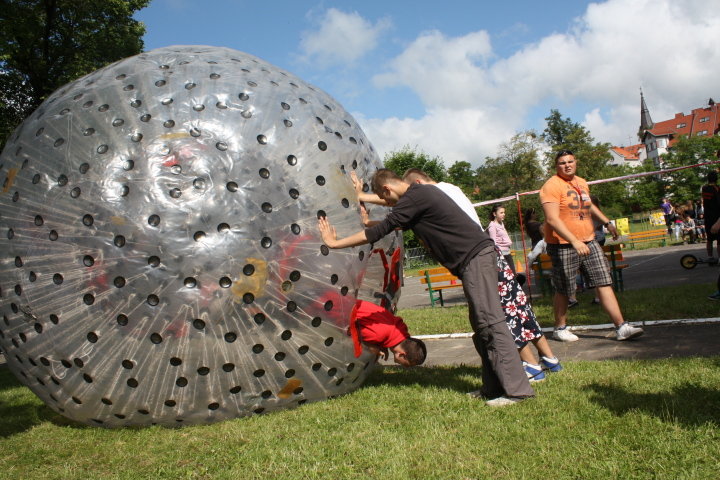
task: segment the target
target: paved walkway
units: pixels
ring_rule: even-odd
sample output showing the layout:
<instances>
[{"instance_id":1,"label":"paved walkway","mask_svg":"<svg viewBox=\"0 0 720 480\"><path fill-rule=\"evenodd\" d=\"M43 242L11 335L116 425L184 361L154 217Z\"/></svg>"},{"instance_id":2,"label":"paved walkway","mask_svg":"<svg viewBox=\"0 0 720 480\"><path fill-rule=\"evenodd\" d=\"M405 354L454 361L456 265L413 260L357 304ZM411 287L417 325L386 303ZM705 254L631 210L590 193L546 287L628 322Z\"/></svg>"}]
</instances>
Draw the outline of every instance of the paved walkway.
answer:
<instances>
[{"instance_id":1,"label":"paved walkway","mask_svg":"<svg viewBox=\"0 0 720 480\"><path fill-rule=\"evenodd\" d=\"M574 331L581 339L576 342L557 342L548 334L549 343L555 354L561 361L574 360L660 359L659 358L720 355L720 321L711 323L669 324L650 326L644 326L645 334L637 339L620 342L616 340L612 329ZM458 338L442 338L424 339L428 350L428 355L425 366L453 365L480 365L480 358L474 348L471 338L466 336ZM6 363L4 357L0 353L0 367ZM392 364L391 360L380 363Z\"/></svg>"},{"instance_id":2,"label":"paved walkway","mask_svg":"<svg viewBox=\"0 0 720 480\"><path fill-rule=\"evenodd\" d=\"M561 342L553 340L548 334L549 343L555 355L563 361L572 360L660 359L659 358L720 355L720 322L697 324L671 324L643 327L646 334L636 339L621 342L616 340L614 329L575 331L580 339L576 342ZM429 366L444 365L480 365L480 358L474 348L471 338L455 338L425 339L428 355L425 365Z\"/></svg>"}]
</instances>

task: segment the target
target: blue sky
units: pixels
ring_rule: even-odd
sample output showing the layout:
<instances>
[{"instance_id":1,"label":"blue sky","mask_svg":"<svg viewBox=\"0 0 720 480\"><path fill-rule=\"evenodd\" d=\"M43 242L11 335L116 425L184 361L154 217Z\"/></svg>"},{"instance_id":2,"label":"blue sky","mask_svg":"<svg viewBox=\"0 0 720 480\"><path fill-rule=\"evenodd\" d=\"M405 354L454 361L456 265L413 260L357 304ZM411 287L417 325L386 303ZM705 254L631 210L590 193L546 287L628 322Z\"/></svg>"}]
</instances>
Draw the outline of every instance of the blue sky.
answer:
<instances>
[{"instance_id":1,"label":"blue sky","mask_svg":"<svg viewBox=\"0 0 720 480\"><path fill-rule=\"evenodd\" d=\"M654 120L663 120L705 104L710 96L720 100L720 9L703 0L612 0L593 2L576 0L452 1L403 0L321 1L280 0L265 2L237 0L155 0L135 16L146 24L145 50L180 44L216 45L247 52L289 71L325 90L353 114L381 155L407 145L441 157L448 166L461 159L477 166L519 131L544 129L544 119L552 107L588 127L597 140L625 146L637 142L635 135L639 124L639 90L642 86Z\"/></svg>"}]
</instances>

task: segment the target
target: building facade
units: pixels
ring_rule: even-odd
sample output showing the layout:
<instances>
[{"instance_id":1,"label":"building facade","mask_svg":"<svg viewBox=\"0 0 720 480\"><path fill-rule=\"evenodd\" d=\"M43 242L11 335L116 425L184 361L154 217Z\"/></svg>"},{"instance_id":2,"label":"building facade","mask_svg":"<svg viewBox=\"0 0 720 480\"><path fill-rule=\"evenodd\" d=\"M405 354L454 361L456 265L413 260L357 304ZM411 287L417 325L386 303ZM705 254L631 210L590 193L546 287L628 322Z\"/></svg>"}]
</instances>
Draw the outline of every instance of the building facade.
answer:
<instances>
[{"instance_id":1,"label":"building facade","mask_svg":"<svg viewBox=\"0 0 720 480\"><path fill-rule=\"evenodd\" d=\"M615 166L626 165L634 168L641 166L647 157L645 144L641 144L643 143L625 147L611 147L610 152L612 159L608 164Z\"/></svg>"},{"instance_id":2,"label":"building facade","mask_svg":"<svg viewBox=\"0 0 720 480\"><path fill-rule=\"evenodd\" d=\"M643 95L641 91L641 123L638 135L645 148L647 158L652 159L656 166L660 166L660 157L671 149L675 143L684 137L697 136L711 136L720 134L720 109L713 99L709 99L707 106L694 109L688 114L676 113L673 119L653 123Z\"/></svg>"}]
</instances>

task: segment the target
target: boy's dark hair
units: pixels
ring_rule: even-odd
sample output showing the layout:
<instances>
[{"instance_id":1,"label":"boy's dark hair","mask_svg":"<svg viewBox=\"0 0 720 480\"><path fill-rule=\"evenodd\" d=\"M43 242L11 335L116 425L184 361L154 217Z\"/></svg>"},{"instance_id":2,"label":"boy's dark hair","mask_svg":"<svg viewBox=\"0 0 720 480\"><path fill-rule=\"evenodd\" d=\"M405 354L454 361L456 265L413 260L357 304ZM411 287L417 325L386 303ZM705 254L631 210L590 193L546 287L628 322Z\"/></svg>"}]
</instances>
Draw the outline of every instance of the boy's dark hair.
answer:
<instances>
[{"instance_id":1,"label":"boy's dark hair","mask_svg":"<svg viewBox=\"0 0 720 480\"><path fill-rule=\"evenodd\" d=\"M416 168L411 168L406 170L402 177L403 181L408 181L413 184L417 178L421 179L427 182L433 182L434 180L426 173L420 169Z\"/></svg>"},{"instance_id":2,"label":"boy's dark hair","mask_svg":"<svg viewBox=\"0 0 720 480\"><path fill-rule=\"evenodd\" d=\"M717 171L713 170L708 173L707 178L708 183L716 183L718 179L718 175Z\"/></svg>"},{"instance_id":3,"label":"boy's dark hair","mask_svg":"<svg viewBox=\"0 0 720 480\"><path fill-rule=\"evenodd\" d=\"M383 168L377 170L373 176L371 182L371 188L373 192L377 195L381 195L382 191L382 187L386 184L392 181L396 181L401 182L403 181L396 173L388 169Z\"/></svg>"},{"instance_id":4,"label":"boy's dark hair","mask_svg":"<svg viewBox=\"0 0 720 480\"><path fill-rule=\"evenodd\" d=\"M399 344L406 351L406 356L411 365L416 366L424 363L427 354L426 347L423 341L412 337L409 337Z\"/></svg>"},{"instance_id":5,"label":"boy's dark hair","mask_svg":"<svg viewBox=\"0 0 720 480\"><path fill-rule=\"evenodd\" d=\"M565 156L570 155L574 156L574 153L570 150L566 149L562 149L556 153L554 160L554 163L557 164L557 160L561 157Z\"/></svg>"}]
</instances>

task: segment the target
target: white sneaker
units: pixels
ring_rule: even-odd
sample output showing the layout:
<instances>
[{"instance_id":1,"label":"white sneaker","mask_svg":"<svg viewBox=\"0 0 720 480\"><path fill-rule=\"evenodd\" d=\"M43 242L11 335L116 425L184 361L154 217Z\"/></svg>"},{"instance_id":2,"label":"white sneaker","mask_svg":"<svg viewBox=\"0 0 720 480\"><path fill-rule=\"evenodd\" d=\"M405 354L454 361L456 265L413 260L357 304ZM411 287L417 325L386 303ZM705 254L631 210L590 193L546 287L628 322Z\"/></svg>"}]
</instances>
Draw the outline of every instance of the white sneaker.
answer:
<instances>
[{"instance_id":1,"label":"white sneaker","mask_svg":"<svg viewBox=\"0 0 720 480\"><path fill-rule=\"evenodd\" d=\"M488 406L495 407L500 407L512 405L520 402L524 400L524 398L514 397L501 396L494 399L488 400L484 403Z\"/></svg>"},{"instance_id":2,"label":"white sneaker","mask_svg":"<svg viewBox=\"0 0 720 480\"><path fill-rule=\"evenodd\" d=\"M579 337L578 337L567 329L567 327L560 328L555 328L552 335L555 340L566 342L573 342L579 340Z\"/></svg>"},{"instance_id":3,"label":"white sneaker","mask_svg":"<svg viewBox=\"0 0 720 480\"><path fill-rule=\"evenodd\" d=\"M627 323L623 323L620 327L616 329L617 336L617 340L620 341L626 340L638 337L644 333L643 329L638 327L634 327Z\"/></svg>"}]
</instances>

